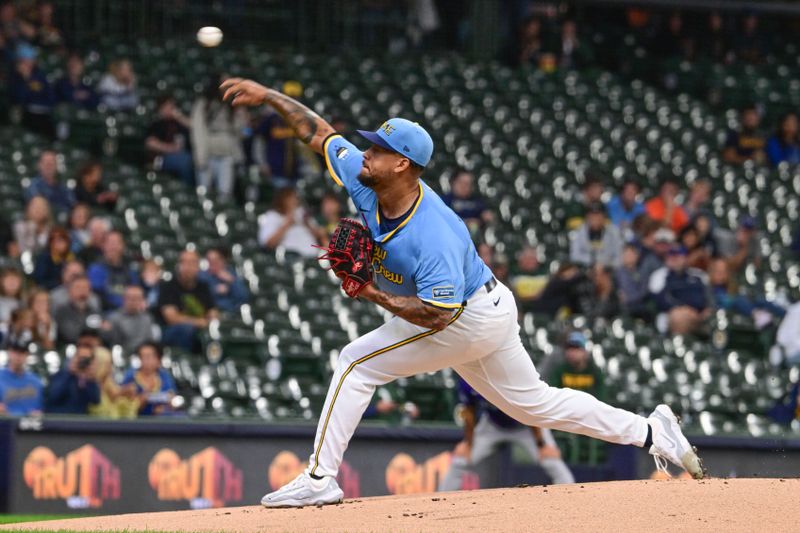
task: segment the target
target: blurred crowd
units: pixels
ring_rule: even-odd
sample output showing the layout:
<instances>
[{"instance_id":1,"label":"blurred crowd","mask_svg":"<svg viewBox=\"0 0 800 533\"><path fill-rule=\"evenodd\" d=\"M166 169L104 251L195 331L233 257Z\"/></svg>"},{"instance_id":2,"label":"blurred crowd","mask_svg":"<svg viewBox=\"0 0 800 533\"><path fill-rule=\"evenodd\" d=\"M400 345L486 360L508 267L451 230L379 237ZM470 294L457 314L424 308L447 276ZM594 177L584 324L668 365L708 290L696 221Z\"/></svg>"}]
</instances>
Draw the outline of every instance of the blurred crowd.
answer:
<instances>
[{"instance_id":1,"label":"blurred crowd","mask_svg":"<svg viewBox=\"0 0 800 533\"><path fill-rule=\"evenodd\" d=\"M62 156L54 150L44 150L24 187L24 215L15 221L0 213L0 254L18 260L24 269L6 268L0 272L0 347L8 351L8 366L0 375L0 413L96 413L112 417L170 413L175 384L161 365L162 345L198 354L202 335L213 321L235 315L249 299L248 288L229 262L229 249L182 250L174 271L165 272L158 262L144 259L107 220L119 200L117 191L107 186L103 161L87 159L73 176L66 176ZM710 320L719 309L751 319L757 328L778 327L789 359L800 361L800 317L785 297L753 296L741 290L736 281L749 269L758 269L762 261L757 220L744 216L733 231L719 226L710 209L712 183L702 178L686 184L667 176L649 196L633 178L613 188L609 177L587 172L580 192L557 223L569 240L568 258L543 257L541 249L527 245L510 257L495 250L483 238L498 216L478 190L472 172L456 169L442 198L464 221L497 278L513 289L522 310L554 318L578 314L603 320L626 315L652 323L663 333L708 337ZM185 114L176 98L166 93L160 96L142 143L148 169L160 170L226 205L239 201L237 182L253 171L269 184L273 205L259 216L254 233L264 250L281 249L301 257L315 257L342 215L348 211L339 192L329 192L311 205L295 189L300 178L325 174L324 164L303 146L280 116L265 108L251 115L221 102L218 86L222 76L212 76ZM141 108L135 65L125 58L114 58L97 84L86 74L83 56L67 51L63 35L53 24L51 2L40 2L31 14L17 14L13 2L0 4L0 42L11 104L25 126L52 140L59 137L53 113L57 105L122 113ZM576 23L555 11L529 14L520 28L520 40L511 53L517 64L547 70L579 67L593 60L590 46L579 38ZM786 113L771 136L762 132L758 107L746 106L719 152L727 163L799 164L798 114ZM757 23L748 14L738 35L720 38L719 61L758 61L763 51ZM30 344L45 350L65 350L69 357L44 389L39 378L24 369ZM52 82L37 65L38 55L42 49L55 50L63 56L63 76ZM673 35L654 37L652 46L671 46L662 53L689 53L692 40ZM115 347L132 357L132 366L121 382L114 379L111 363ZM586 358L566 358L565 364L596 374ZM302 98L303 86L290 80L283 85L284 94ZM670 17L666 33L683 32L679 16ZM400 407L384 399L377 412L396 412ZM342 119L332 118L335 129L346 133L350 129ZM800 254L800 230L793 249ZM569 386L556 372L552 379Z\"/></svg>"}]
</instances>

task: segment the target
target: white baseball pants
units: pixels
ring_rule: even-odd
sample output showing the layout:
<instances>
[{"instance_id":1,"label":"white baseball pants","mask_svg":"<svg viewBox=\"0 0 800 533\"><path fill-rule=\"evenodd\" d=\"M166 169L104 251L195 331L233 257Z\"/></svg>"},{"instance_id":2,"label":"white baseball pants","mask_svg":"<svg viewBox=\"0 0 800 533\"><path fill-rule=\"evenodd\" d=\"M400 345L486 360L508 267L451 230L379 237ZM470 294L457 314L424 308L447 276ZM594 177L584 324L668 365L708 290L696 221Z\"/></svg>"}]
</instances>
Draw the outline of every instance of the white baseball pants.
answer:
<instances>
[{"instance_id":1,"label":"white baseball pants","mask_svg":"<svg viewBox=\"0 0 800 533\"><path fill-rule=\"evenodd\" d=\"M438 491L455 491L460 489L463 474L474 466L491 456L500 444L507 443L517 444L525 450L534 462L538 463L551 479L553 484L575 483L574 477L562 458L539 458L539 450L530 427L520 426L509 428L500 427L491 421L489 417L484 414L480 418L474 429L471 451L469 461L462 457L453 457L450 468L439 484ZM542 429L542 437L548 445L557 446L550 430Z\"/></svg>"},{"instance_id":2,"label":"white baseball pants","mask_svg":"<svg viewBox=\"0 0 800 533\"><path fill-rule=\"evenodd\" d=\"M341 351L318 425L314 447L309 462L310 473L319 476L335 476L349 442L376 388L399 378L451 367L487 400L523 424L581 434L615 443L642 446L647 436L647 419L630 412L612 407L581 391L551 387L542 381L520 339L516 304L511 290L499 283L489 294L483 286L453 318L449 326L441 331L429 330L395 317L380 327L350 343Z\"/></svg>"}]
</instances>

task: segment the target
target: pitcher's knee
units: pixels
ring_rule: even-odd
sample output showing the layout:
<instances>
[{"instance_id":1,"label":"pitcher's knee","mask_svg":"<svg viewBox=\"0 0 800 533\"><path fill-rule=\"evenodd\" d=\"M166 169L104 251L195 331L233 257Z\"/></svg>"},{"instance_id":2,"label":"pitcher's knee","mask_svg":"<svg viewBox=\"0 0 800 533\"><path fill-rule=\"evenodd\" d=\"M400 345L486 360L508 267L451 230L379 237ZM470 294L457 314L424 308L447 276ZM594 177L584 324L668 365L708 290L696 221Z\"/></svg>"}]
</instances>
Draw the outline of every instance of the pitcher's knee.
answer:
<instances>
[{"instance_id":1,"label":"pitcher's knee","mask_svg":"<svg viewBox=\"0 0 800 533\"><path fill-rule=\"evenodd\" d=\"M340 351L336 365L338 369L343 371L345 370L362 356L354 346L354 343L349 343Z\"/></svg>"}]
</instances>

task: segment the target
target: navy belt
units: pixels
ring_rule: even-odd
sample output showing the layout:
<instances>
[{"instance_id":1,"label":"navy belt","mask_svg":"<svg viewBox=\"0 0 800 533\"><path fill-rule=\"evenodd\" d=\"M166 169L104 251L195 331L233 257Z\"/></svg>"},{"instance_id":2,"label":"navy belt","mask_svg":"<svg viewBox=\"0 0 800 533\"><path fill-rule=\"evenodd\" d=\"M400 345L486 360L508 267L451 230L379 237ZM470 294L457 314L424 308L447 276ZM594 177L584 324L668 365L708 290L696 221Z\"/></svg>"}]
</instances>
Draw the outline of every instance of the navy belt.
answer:
<instances>
[{"instance_id":1,"label":"navy belt","mask_svg":"<svg viewBox=\"0 0 800 533\"><path fill-rule=\"evenodd\" d=\"M483 285L483 288L485 288L487 293L491 292L498 284L498 282L494 276L492 276L492 278ZM462 302L462 306L465 307L467 306L467 300L466 300ZM477 292L476 290L476 293L473 293L473 297Z\"/></svg>"},{"instance_id":2,"label":"navy belt","mask_svg":"<svg viewBox=\"0 0 800 533\"><path fill-rule=\"evenodd\" d=\"M498 284L498 283L495 277L493 276L490 280L485 283L483 287L485 288L487 293L491 292Z\"/></svg>"}]
</instances>

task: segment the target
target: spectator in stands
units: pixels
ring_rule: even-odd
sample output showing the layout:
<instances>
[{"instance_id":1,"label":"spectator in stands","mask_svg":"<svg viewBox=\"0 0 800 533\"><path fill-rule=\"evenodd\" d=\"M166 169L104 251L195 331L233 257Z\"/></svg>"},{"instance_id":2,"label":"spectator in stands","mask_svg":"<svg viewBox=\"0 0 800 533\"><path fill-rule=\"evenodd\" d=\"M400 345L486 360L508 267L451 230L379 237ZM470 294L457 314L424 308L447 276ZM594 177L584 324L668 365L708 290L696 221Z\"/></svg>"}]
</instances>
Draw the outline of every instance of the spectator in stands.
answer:
<instances>
[{"instance_id":1,"label":"spectator in stands","mask_svg":"<svg viewBox=\"0 0 800 533\"><path fill-rule=\"evenodd\" d=\"M103 345L100 334L100 330L87 325L79 334L75 345L86 345L92 347L94 355L96 356L100 353L105 352L110 354L110 351Z\"/></svg>"},{"instance_id":2,"label":"spectator in stands","mask_svg":"<svg viewBox=\"0 0 800 533\"><path fill-rule=\"evenodd\" d=\"M156 168L172 174L179 178L187 185L194 186L195 178L192 160L188 145L191 122L179 109L173 96L166 94L159 97L157 101L157 119L149 126L145 143L146 148Z\"/></svg>"},{"instance_id":3,"label":"spectator in stands","mask_svg":"<svg viewBox=\"0 0 800 533\"><path fill-rule=\"evenodd\" d=\"M145 343L138 348L138 355L140 362L139 370L130 369L122 381L122 385L134 384L139 400L139 416L145 416L167 414L170 410L170 403L175 394L175 385L169 372L162 367L162 351L159 345L152 343Z\"/></svg>"},{"instance_id":4,"label":"spectator in stands","mask_svg":"<svg viewBox=\"0 0 800 533\"><path fill-rule=\"evenodd\" d=\"M562 69L575 69L584 67L592 63L593 55L589 47L578 37L577 26L575 21L571 19L567 19L562 22L559 55L559 67Z\"/></svg>"},{"instance_id":5,"label":"spectator in stands","mask_svg":"<svg viewBox=\"0 0 800 533\"><path fill-rule=\"evenodd\" d=\"M71 249L74 254L79 254L90 241L90 235L88 225L91 216L91 212L87 204L79 203L75 205L70 213L68 223L69 235L71 242Z\"/></svg>"},{"instance_id":6,"label":"spectator in stands","mask_svg":"<svg viewBox=\"0 0 800 533\"><path fill-rule=\"evenodd\" d=\"M226 103L222 102L219 87L222 77L216 77L211 79L203 95L194 101L191 113L191 132L194 163L197 172L198 184L206 188L209 194L213 185L220 201L226 201L231 198L234 191L235 165L243 161L242 142L242 133L246 124L246 116L240 108L233 108Z\"/></svg>"},{"instance_id":7,"label":"spectator in stands","mask_svg":"<svg viewBox=\"0 0 800 533\"><path fill-rule=\"evenodd\" d=\"M781 117L777 131L767 142L766 151L772 165L776 166L784 162L793 165L800 164L800 135L798 135L798 113L791 111L786 113Z\"/></svg>"},{"instance_id":8,"label":"spectator in stands","mask_svg":"<svg viewBox=\"0 0 800 533\"><path fill-rule=\"evenodd\" d=\"M34 324L33 341L39 345L42 349L53 349L57 338L57 326L51 312L50 297L49 293L42 289L35 289L28 294L28 308L32 311Z\"/></svg>"},{"instance_id":9,"label":"spectator in stands","mask_svg":"<svg viewBox=\"0 0 800 533\"><path fill-rule=\"evenodd\" d=\"M111 226L107 219L97 216L93 216L89 221L87 226L89 237L79 254L79 258L84 264L89 265L99 260L102 256L102 249L106 236L111 229Z\"/></svg>"},{"instance_id":10,"label":"spectator in stands","mask_svg":"<svg viewBox=\"0 0 800 533\"><path fill-rule=\"evenodd\" d=\"M111 111L130 111L135 109L139 104L139 97L136 78L131 62L126 59L118 59L110 63L107 73L102 77L98 86L101 102Z\"/></svg>"},{"instance_id":11,"label":"spectator in stands","mask_svg":"<svg viewBox=\"0 0 800 533\"><path fill-rule=\"evenodd\" d=\"M705 248L709 257L716 257L720 255L717 240L715 233L714 223L710 214L702 213L694 216L690 224L696 232L701 246Z\"/></svg>"},{"instance_id":12,"label":"spectator in stands","mask_svg":"<svg viewBox=\"0 0 800 533\"><path fill-rule=\"evenodd\" d=\"M175 275L171 281L161 283L159 298L159 309L164 324L162 340L166 345L179 347L185 350L197 352L199 347L198 332L208 327L210 320L218 318L218 312L215 306L211 292L207 284L199 280L199 257L195 251L184 250L180 255Z\"/></svg>"},{"instance_id":13,"label":"spectator in stands","mask_svg":"<svg viewBox=\"0 0 800 533\"><path fill-rule=\"evenodd\" d=\"M683 208L689 218L693 219L698 216L703 215L707 215L710 213L707 206L711 195L711 182L707 179L699 179L694 181L689 189L688 197L683 206Z\"/></svg>"},{"instance_id":14,"label":"spectator in stands","mask_svg":"<svg viewBox=\"0 0 800 533\"><path fill-rule=\"evenodd\" d=\"M33 41L35 37L36 31L34 26L19 18L17 15L15 2L11 0L7 0L0 5L0 44L4 44L8 50L12 50L20 43Z\"/></svg>"},{"instance_id":15,"label":"spectator in stands","mask_svg":"<svg viewBox=\"0 0 800 533\"><path fill-rule=\"evenodd\" d=\"M111 230L106 236L103 246L103 256L98 262L94 263L88 268L87 275L90 281L92 290L101 298L103 311L115 310L123 305L123 294L126 286L139 283L138 275L125 258L125 243L123 235L119 232Z\"/></svg>"},{"instance_id":16,"label":"spectator in stands","mask_svg":"<svg viewBox=\"0 0 800 533\"><path fill-rule=\"evenodd\" d=\"M96 367L95 375L100 391L100 403L89 406L89 414L96 417L115 419L135 419L138 413L139 404L134 385L121 386L115 381L112 360L110 351L106 349L95 349L94 354L94 363Z\"/></svg>"},{"instance_id":17,"label":"spectator in stands","mask_svg":"<svg viewBox=\"0 0 800 533\"><path fill-rule=\"evenodd\" d=\"M17 344L7 347L8 359L7 366L0 371L0 415L15 416L40 416L43 408L43 384L40 378L26 369L27 359L29 354L27 345L22 344Z\"/></svg>"},{"instance_id":18,"label":"spectator in stands","mask_svg":"<svg viewBox=\"0 0 800 533\"><path fill-rule=\"evenodd\" d=\"M316 219L318 230L317 238L322 246L326 246L329 240L330 236L336 228L342 216L342 203L339 197L336 193L328 191L323 196L320 203L319 213Z\"/></svg>"},{"instance_id":19,"label":"spectator in stands","mask_svg":"<svg viewBox=\"0 0 800 533\"><path fill-rule=\"evenodd\" d=\"M264 151L255 153L253 158L258 161L262 175L270 178L273 188L294 187L300 176L300 166L299 147L294 132L277 112L269 109L254 129L254 135L264 140ZM292 98L298 99L302 97L304 87L297 81L287 81L283 86L282 92Z\"/></svg>"},{"instance_id":20,"label":"spectator in stands","mask_svg":"<svg viewBox=\"0 0 800 533\"><path fill-rule=\"evenodd\" d=\"M17 309L11 312L9 323L2 339L0 346L5 347L16 344L22 344L26 345L33 341L34 325L33 313L28 307Z\"/></svg>"},{"instance_id":21,"label":"spectator in stands","mask_svg":"<svg viewBox=\"0 0 800 533\"><path fill-rule=\"evenodd\" d=\"M75 353L62 369L51 377L46 397L45 408L46 413L71 414L88 414L90 406L100 402L100 391L96 378L96 365L94 359L94 351L91 345L83 344L78 346Z\"/></svg>"},{"instance_id":22,"label":"spectator in stands","mask_svg":"<svg viewBox=\"0 0 800 533\"><path fill-rule=\"evenodd\" d=\"M109 211L113 211L117 201L118 196L116 192L109 190L103 183L103 172L102 165L96 161L88 161L79 170L75 194L76 200L93 208L101 208Z\"/></svg>"},{"instance_id":23,"label":"spectator in stands","mask_svg":"<svg viewBox=\"0 0 800 533\"><path fill-rule=\"evenodd\" d=\"M142 288L137 285L130 285L125 288L123 306L109 315L107 320L103 324L103 338L108 345L121 345L125 354L133 354L138 346L143 343L156 340L157 327L148 311Z\"/></svg>"},{"instance_id":24,"label":"spectator in stands","mask_svg":"<svg viewBox=\"0 0 800 533\"><path fill-rule=\"evenodd\" d=\"M728 261L732 272L737 273L743 271L747 265L752 264L757 267L761 265L761 254L758 241L757 223L753 217L747 216L743 216L737 229L734 236L735 242L735 251L727 256Z\"/></svg>"},{"instance_id":25,"label":"spectator in stands","mask_svg":"<svg viewBox=\"0 0 800 533\"><path fill-rule=\"evenodd\" d=\"M28 308L31 314L31 332L30 342L36 343L41 349L46 350L54 349L57 336L57 325L50 312L50 304L49 295L45 290L38 289L31 292L28 297Z\"/></svg>"},{"instance_id":26,"label":"spectator in stands","mask_svg":"<svg viewBox=\"0 0 800 533\"><path fill-rule=\"evenodd\" d=\"M519 50L517 60L520 66L528 66L538 67L543 48L542 24L540 19L536 17L530 17L524 21L520 29L519 46Z\"/></svg>"},{"instance_id":27,"label":"spectator in stands","mask_svg":"<svg viewBox=\"0 0 800 533\"><path fill-rule=\"evenodd\" d=\"M752 11L745 15L742 21L742 26L740 31L735 37L735 42L736 56L738 60L755 64L763 63L767 48L765 38L760 31L758 26L759 24L758 16Z\"/></svg>"},{"instance_id":28,"label":"spectator in stands","mask_svg":"<svg viewBox=\"0 0 800 533\"><path fill-rule=\"evenodd\" d=\"M688 224L689 220L688 216L684 209L678 204L676 198L679 191L679 186L677 181L671 177L666 177L662 182L657 196L647 201L645 207L648 216L652 219L661 223L663 227L671 229L674 233L678 233Z\"/></svg>"},{"instance_id":29,"label":"spectator in stands","mask_svg":"<svg viewBox=\"0 0 800 533\"><path fill-rule=\"evenodd\" d=\"M738 293L731 279L729 266L726 260L718 258L711 261L708 271L709 275L709 281L715 303L718 308L752 318L756 326L761 330L772 322L774 318L781 318L786 314L786 310L774 303L764 299L753 299Z\"/></svg>"},{"instance_id":30,"label":"spectator in stands","mask_svg":"<svg viewBox=\"0 0 800 533\"><path fill-rule=\"evenodd\" d=\"M67 59L66 66L66 71L63 77L58 80L55 85L55 91L57 102L68 104L80 109L92 110L96 108L99 102L99 98L93 87L88 82L89 78L84 76L85 68L83 59L78 53L71 53Z\"/></svg>"},{"instance_id":31,"label":"spectator in stands","mask_svg":"<svg viewBox=\"0 0 800 533\"><path fill-rule=\"evenodd\" d=\"M614 278L616 285L618 298L623 310L628 316L647 318L646 301L648 294L648 278L639 267L640 250L635 243L628 243L623 248L621 265L614 272Z\"/></svg>"},{"instance_id":32,"label":"spectator in stands","mask_svg":"<svg viewBox=\"0 0 800 533\"><path fill-rule=\"evenodd\" d=\"M510 287L514 293L518 302L526 302L534 300L541 292L547 284L548 278L548 268L540 263L538 253L536 249L530 246L525 246L518 252L516 265L511 275ZM490 266L496 262L491 261Z\"/></svg>"},{"instance_id":33,"label":"spectator in stands","mask_svg":"<svg viewBox=\"0 0 800 533\"><path fill-rule=\"evenodd\" d=\"M693 224L690 224L681 232L678 241L687 251L687 266L705 271L708 267L711 257L711 253L703 241L701 241L699 233Z\"/></svg>"},{"instance_id":34,"label":"spectator in stands","mask_svg":"<svg viewBox=\"0 0 800 533\"><path fill-rule=\"evenodd\" d=\"M565 226L567 230L576 230L584 221L584 217L588 206L601 202L604 191L604 185L598 176L591 173L587 173L586 179L581 189L581 195L580 200L571 202L565 209Z\"/></svg>"},{"instance_id":35,"label":"spectator in stands","mask_svg":"<svg viewBox=\"0 0 800 533\"><path fill-rule=\"evenodd\" d=\"M68 287L69 299L67 303L54 308L53 317L57 326L59 342L63 344L76 343L81 332L87 327L88 320L97 318L98 322L101 309L93 306L91 299L91 286L88 278L84 276L76 276L70 283Z\"/></svg>"},{"instance_id":36,"label":"spectator in stands","mask_svg":"<svg viewBox=\"0 0 800 533\"><path fill-rule=\"evenodd\" d=\"M67 187L59 182L57 159L56 153L51 150L44 150L41 154L38 163L38 175L32 179L30 185L24 192L25 201L30 201L31 198L38 196L44 197L49 203L51 208L58 212L68 213L75 203L75 198L73 192Z\"/></svg>"},{"instance_id":37,"label":"spectator in stands","mask_svg":"<svg viewBox=\"0 0 800 533\"><path fill-rule=\"evenodd\" d=\"M223 248L218 247L207 250L206 257L208 268L200 273L198 278L207 284L211 292L216 308L223 312L234 313L238 312L241 305L247 302L249 298L249 293L244 283L237 275L234 269L228 265L228 254Z\"/></svg>"},{"instance_id":38,"label":"spectator in stands","mask_svg":"<svg viewBox=\"0 0 800 533\"><path fill-rule=\"evenodd\" d=\"M566 314L579 311L585 307L583 302L591 299L593 285L586 275L578 266L570 263L563 263L548 281L543 290L534 298L527 302L521 302L520 306L523 311L544 314L554 317L560 314Z\"/></svg>"},{"instance_id":39,"label":"spectator in stands","mask_svg":"<svg viewBox=\"0 0 800 533\"><path fill-rule=\"evenodd\" d=\"M15 54L15 68L10 77L8 89L12 105L19 106L22 110L22 122L28 128L50 139L55 139L55 128L52 115L55 103L55 98L53 90L46 76L36 65L37 53L33 46L23 43L17 46Z\"/></svg>"},{"instance_id":40,"label":"spectator in stands","mask_svg":"<svg viewBox=\"0 0 800 533\"><path fill-rule=\"evenodd\" d=\"M23 274L12 268L0 271L0 340L6 335L11 318L13 312L23 306L24 296L24 281Z\"/></svg>"},{"instance_id":41,"label":"spectator in stands","mask_svg":"<svg viewBox=\"0 0 800 533\"><path fill-rule=\"evenodd\" d=\"M687 267L687 251L680 245L675 244L669 251L665 267L655 272L651 277L648 288L654 296L657 309L661 313L657 319L656 325L660 331L680 335L700 332L711 312L711 302L708 288L702 272Z\"/></svg>"},{"instance_id":42,"label":"spectator in stands","mask_svg":"<svg viewBox=\"0 0 800 533\"><path fill-rule=\"evenodd\" d=\"M451 180L451 192L442 196L442 200L464 221L473 236L487 223L492 222L493 214L486 206L484 199L474 189L474 176L469 172L462 169L455 173Z\"/></svg>"},{"instance_id":43,"label":"spectator in stands","mask_svg":"<svg viewBox=\"0 0 800 533\"><path fill-rule=\"evenodd\" d=\"M84 277L86 274L83 264L77 260L70 260L65 263L62 272L61 284L49 292L51 311L69 302L69 291L68 287L73 280L79 277ZM89 297L90 307L99 309L101 306L98 296L93 293Z\"/></svg>"},{"instance_id":44,"label":"spectator in stands","mask_svg":"<svg viewBox=\"0 0 800 533\"><path fill-rule=\"evenodd\" d=\"M764 138L759 131L761 117L756 106L750 103L740 110L740 127L738 131L732 129L728 131L723 152L723 159L729 164L741 164L749 160L753 160L758 163L764 162L766 158Z\"/></svg>"},{"instance_id":45,"label":"spectator in stands","mask_svg":"<svg viewBox=\"0 0 800 533\"><path fill-rule=\"evenodd\" d=\"M64 47L65 41L61 31L56 26L54 20L54 7L52 2L46 1L37 3L35 16L36 30L35 43L45 49L59 50Z\"/></svg>"},{"instance_id":46,"label":"spectator in stands","mask_svg":"<svg viewBox=\"0 0 800 533\"><path fill-rule=\"evenodd\" d=\"M68 261L75 259L71 251L71 244L68 232L64 228L56 226L52 229L49 237L47 250L43 251L37 256L32 277L40 287L50 290L61 284L63 266Z\"/></svg>"},{"instance_id":47,"label":"spectator in stands","mask_svg":"<svg viewBox=\"0 0 800 533\"><path fill-rule=\"evenodd\" d=\"M269 249L274 249L281 245L288 251L293 252L305 257L317 257L317 250L312 246L318 244L316 226L314 221L300 204L299 196L293 188L284 188L277 192L274 199L273 208L260 216L258 220L259 227L258 240L261 245Z\"/></svg>"},{"instance_id":48,"label":"spectator in stands","mask_svg":"<svg viewBox=\"0 0 800 533\"><path fill-rule=\"evenodd\" d=\"M639 250L639 263L638 267L643 277L649 280L652 273L664 266L667 253L675 241L674 233L670 230L665 228L661 228L659 223L648 218L643 226L640 239L637 243Z\"/></svg>"},{"instance_id":49,"label":"spectator in stands","mask_svg":"<svg viewBox=\"0 0 800 533\"><path fill-rule=\"evenodd\" d=\"M24 219L17 221L14 225L14 236L20 253L26 253L37 254L46 248L52 227L52 219L49 202L44 197L38 196L33 196L27 203Z\"/></svg>"},{"instance_id":50,"label":"spectator in stands","mask_svg":"<svg viewBox=\"0 0 800 533\"><path fill-rule=\"evenodd\" d=\"M617 316L620 310L620 304L615 285L612 268L598 263L592 266L588 273L589 279L592 284L591 291L584 300L580 302L581 306L577 311L590 318L611 318Z\"/></svg>"},{"instance_id":51,"label":"spectator in stands","mask_svg":"<svg viewBox=\"0 0 800 533\"><path fill-rule=\"evenodd\" d=\"M49 350L54 348L56 336L56 326L49 313L49 300L47 292L42 290L34 290L28 297L27 307L17 309L12 312L7 334L4 340L5 344L23 344L36 343L42 350Z\"/></svg>"},{"instance_id":52,"label":"spectator in stands","mask_svg":"<svg viewBox=\"0 0 800 533\"><path fill-rule=\"evenodd\" d=\"M604 266L616 267L620 264L623 241L619 231L615 226L607 223L605 209L602 203L598 202L588 206L585 221L580 227L570 233L570 261L578 265L589 266L597 264Z\"/></svg>"},{"instance_id":53,"label":"spectator in stands","mask_svg":"<svg viewBox=\"0 0 800 533\"><path fill-rule=\"evenodd\" d=\"M707 56L713 61L719 63L731 63L733 59L733 55L730 44L730 37L725 27L723 18L718 11L714 11L709 14L707 27L703 29L702 34L697 37L704 44L703 48Z\"/></svg>"},{"instance_id":54,"label":"spectator in stands","mask_svg":"<svg viewBox=\"0 0 800 533\"><path fill-rule=\"evenodd\" d=\"M640 191L640 187L637 181L630 179L626 179L623 183L618 194L612 197L606 206L610 221L625 235L630 229L634 220L639 216L645 213L644 204L638 199Z\"/></svg>"},{"instance_id":55,"label":"spectator in stands","mask_svg":"<svg viewBox=\"0 0 800 533\"><path fill-rule=\"evenodd\" d=\"M604 376L600 370L595 364L593 359L587 348L587 339L580 331L572 331L567 335L563 347L563 361L554 361L547 382L551 385L563 388L569 388L582 391L592 395L601 400L605 398Z\"/></svg>"},{"instance_id":56,"label":"spectator in stands","mask_svg":"<svg viewBox=\"0 0 800 533\"><path fill-rule=\"evenodd\" d=\"M141 280L140 282L145 298L147 309L152 312L157 314L162 272L161 267L158 263L152 260L146 260L142 263L140 275Z\"/></svg>"}]
</instances>

